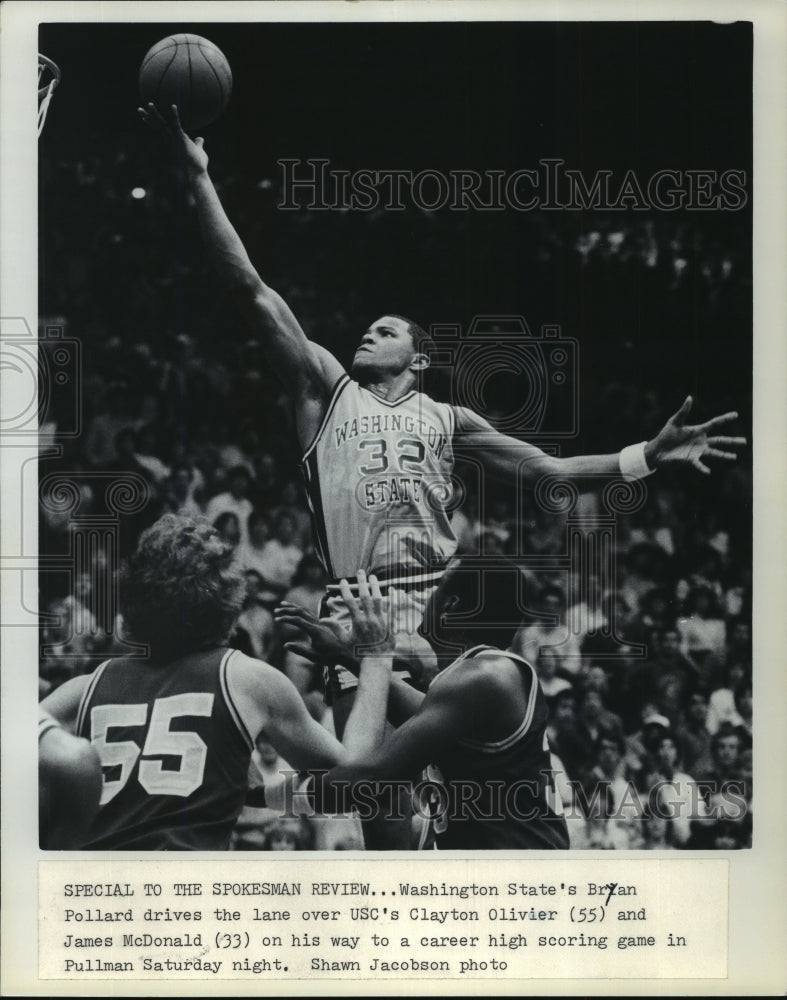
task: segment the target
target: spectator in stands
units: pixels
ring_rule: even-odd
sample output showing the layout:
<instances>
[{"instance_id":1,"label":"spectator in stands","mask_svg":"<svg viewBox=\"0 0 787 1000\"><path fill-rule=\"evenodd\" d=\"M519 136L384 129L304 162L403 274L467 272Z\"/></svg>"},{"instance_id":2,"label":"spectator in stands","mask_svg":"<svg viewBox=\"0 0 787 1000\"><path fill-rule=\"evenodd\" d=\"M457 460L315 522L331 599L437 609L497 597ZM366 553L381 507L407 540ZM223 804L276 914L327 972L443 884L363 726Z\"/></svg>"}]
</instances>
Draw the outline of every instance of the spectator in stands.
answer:
<instances>
[{"instance_id":1,"label":"spectator in stands","mask_svg":"<svg viewBox=\"0 0 787 1000\"><path fill-rule=\"evenodd\" d=\"M601 728L592 744L593 748L592 767L582 774L577 794L579 808L586 814L589 826L588 837L588 847L607 849L636 849L642 844L641 811L639 800L627 779L623 758L624 743L622 734L613 729Z\"/></svg>"},{"instance_id":2,"label":"spectator in stands","mask_svg":"<svg viewBox=\"0 0 787 1000\"><path fill-rule=\"evenodd\" d=\"M136 416L131 412L128 388L124 383L114 382L107 386L103 407L92 420L87 430L84 448L85 457L91 466L98 468L108 467L118 460L117 446L117 438L121 431L128 429L133 430L137 422Z\"/></svg>"},{"instance_id":3,"label":"spectator in stands","mask_svg":"<svg viewBox=\"0 0 787 1000\"><path fill-rule=\"evenodd\" d=\"M730 724L724 724L714 735L711 743L710 760L697 762L697 781L702 785L705 795L705 803L709 820L696 825L690 846L698 848L709 847L738 849L750 845L751 831L751 775L744 758L742 733Z\"/></svg>"},{"instance_id":4,"label":"spectator in stands","mask_svg":"<svg viewBox=\"0 0 787 1000\"><path fill-rule=\"evenodd\" d=\"M710 695L706 725L711 734L716 734L725 723L734 726L741 725L742 721L735 703L735 690L744 680L751 671L751 666L736 658L723 669L721 681L715 686Z\"/></svg>"},{"instance_id":5,"label":"spectator in stands","mask_svg":"<svg viewBox=\"0 0 787 1000\"><path fill-rule=\"evenodd\" d=\"M640 613L642 597L647 593L660 585L667 557L662 549L657 545L649 543L641 543L630 547L627 560L627 571L619 588L620 593L632 613Z\"/></svg>"},{"instance_id":6,"label":"spectator in stands","mask_svg":"<svg viewBox=\"0 0 787 1000\"><path fill-rule=\"evenodd\" d=\"M95 663L98 635L98 624L92 612L74 593L54 601L46 609L47 623L42 630L41 661L39 668L41 678L47 688L47 693L72 677L87 672Z\"/></svg>"},{"instance_id":7,"label":"spectator in stands","mask_svg":"<svg viewBox=\"0 0 787 1000\"><path fill-rule=\"evenodd\" d=\"M304 489L302 483L294 479L287 479L282 485L279 492L280 503L271 511L271 520L275 521L279 514L283 512L290 514L296 523L296 528L294 540L303 552L312 545L312 520L306 502Z\"/></svg>"},{"instance_id":8,"label":"spectator in stands","mask_svg":"<svg viewBox=\"0 0 787 1000\"><path fill-rule=\"evenodd\" d=\"M556 676L560 665L560 657L554 646L542 646L539 651L535 666L542 689L547 699L552 699L563 691L572 689L572 683L564 677Z\"/></svg>"},{"instance_id":9,"label":"spectator in stands","mask_svg":"<svg viewBox=\"0 0 787 1000\"><path fill-rule=\"evenodd\" d=\"M252 458L254 474L254 500L256 505L266 509L271 509L278 500L281 480L277 460L273 452L265 450L257 452Z\"/></svg>"},{"instance_id":10,"label":"spectator in stands","mask_svg":"<svg viewBox=\"0 0 787 1000\"><path fill-rule=\"evenodd\" d=\"M132 472L142 477L148 484L152 492L157 492L156 480L150 472L147 466L139 461L136 451L136 433L132 427L125 427L116 434L114 445L114 459L104 468L121 474L125 472Z\"/></svg>"},{"instance_id":11,"label":"spectator in stands","mask_svg":"<svg viewBox=\"0 0 787 1000\"><path fill-rule=\"evenodd\" d=\"M726 661L728 671L736 666L746 672L750 672L752 664L752 642L751 625L749 620L737 618L729 621L727 630L728 638Z\"/></svg>"},{"instance_id":12,"label":"spectator in stands","mask_svg":"<svg viewBox=\"0 0 787 1000\"><path fill-rule=\"evenodd\" d=\"M640 601L640 609L638 618L641 636L645 639L656 629L663 631L674 626L674 602L668 589L664 587L655 587L644 593Z\"/></svg>"},{"instance_id":13,"label":"spectator in stands","mask_svg":"<svg viewBox=\"0 0 787 1000\"><path fill-rule=\"evenodd\" d=\"M677 849L668 836L669 826L668 821L658 814L656 810L647 805L645 809L643 828L644 843L642 845L642 850L669 851Z\"/></svg>"},{"instance_id":14,"label":"spectator in stands","mask_svg":"<svg viewBox=\"0 0 787 1000\"><path fill-rule=\"evenodd\" d=\"M259 574L253 570L246 570L245 575L247 587L247 592L242 611L235 626L230 645L254 658L270 662L275 633L273 616L262 600L263 583Z\"/></svg>"},{"instance_id":15,"label":"spectator in stands","mask_svg":"<svg viewBox=\"0 0 787 1000\"><path fill-rule=\"evenodd\" d=\"M698 689L691 692L688 697L688 705L682 721L676 728L676 736L684 750L685 765L690 771L697 762L707 756L710 750L711 735L707 728L708 706L708 698L703 690Z\"/></svg>"},{"instance_id":16,"label":"spectator in stands","mask_svg":"<svg viewBox=\"0 0 787 1000\"><path fill-rule=\"evenodd\" d=\"M239 545L241 534L239 519L232 511L224 511L215 518L213 525L217 530L222 541L236 549Z\"/></svg>"},{"instance_id":17,"label":"spectator in stands","mask_svg":"<svg viewBox=\"0 0 787 1000\"><path fill-rule=\"evenodd\" d=\"M185 464L173 468L166 486L165 503L170 512L197 518L205 517L205 511L196 499L197 479L194 474L194 470Z\"/></svg>"},{"instance_id":18,"label":"spectator in stands","mask_svg":"<svg viewBox=\"0 0 787 1000\"><path fill-rule=\"evenodd\" d=\"M753 734L753 705L751 676L746 672L734 688L734 699L736 711L740 720L739 729L743 730L751 741Z\"/></svg>"},{"instance_id":19,"label":"spectator in stands","mask_svg":"<svg viewBox=\"0 0 787 1000\"><path fill-rule=\"evenodd\" d=\"M623 727L619 717L607 709L601 691L589 687L580 698L578 715L575 728L580 740L587 745L594 743L601 732L612 733L617 738L623 739Z\"/></svg>"},{"instance_id":20,"label":"spectator in stands","mask_svg":"<svg viewBox=\"0 0 787 1000\"><path fill-rule=\"evenodd\" d=\"M696 666L681 648L679 634L673 626L660 629L656 628L651 631L649 642L649 659L641 674L640 704L651 702L655 703L662 714L670 715L665 709L668 703L673 707L676 696L682 705L686 703L688 692L697 688L699 673ZM668 692L672 692L670 698L665 702Z\"/></svg>"},{"instance_id":21,"label":"spectator in stands","mask_svg":"<svg viewBox=\"0 0 787 1000\"><path fill-rule=\"evenodd\" d=\"M303 553L296 540L297 525L293 516L286 511L281 510L275 520L272 529L272 536L265 544L262 550L259 568L265 582L279 597L283 596L292 584Z\"/></svg>"},{"instance_id":22,"label":"spectator in stands","mask_svg":"<svg viewBox=\"0 0 787 1000\"><path fill-rule=\"evenodd\" d=\"M641 776L649 772L655 760L657 748L660 740L666 731L670 731L670 720L658 712L652 703L648 703L643 707L641 726L638 730L630 734L626 740L626 765L631 774Z\"/></svg>"},{"instance_id":23,"label":"spectator in stands","mask_svg":"<svg viewBox=\"0 0 787 1000\"><path fill-rule=\"evenodd\" d=\"M266 830L265 840L263 849L269 851L299 851L312 850L314 846L314 833L308 821L301 817L293 818L277 818Z\"/></svg>"},{"instance_id":24,"label":"spectator in stands","mask_svg":"<svg viewBox=\"0 0 787 1000\"><path fill-rule=\"evenodd\" d=\"M240 544L237 555L238 560L246 570L253 570L263 577L263 570L264 566L263 555L264 548L270 537L269 523L268 518L261 508L255 507L248 516L247 523L246 539Z\"/></svg>"},{"instance_id":25,"label":"spectator in stands","mask_svg":"<svg viewBox=\"0 0 787 1000\"><path fill-rule=\"evenodd\" d=\"M742 763L743 742L741 732L729 723L724 723L712 737L709 757L697 761L697 779L711 783L714 789L712 795L718 795L726 782L745 782L746 775ZM748 791L745 797L749 798Z\"/></svg>"},{"instance_id":26,"label":"spectator in stands","mask_svg":"<svg viewBox=\"0 0 787 1000\"><path fill-rule=\"evenodd\" d=\"M314 553L307 552L300 561L293 579L291 588L285 596L285 600L290 603L306 609L317 615L319 610L319 604L325 594L325 590L328 579L321 562Z\"/></svg>"},{"instance_id":27,"label":"spectator in stands","mask_svg":"<svg viewBox=\"0 0 787 1000\"><path fill-rule=\"evenodd\" d=\"M569 779L577 778L584 763L586 748L580 747L575 733L576 711L576 696L572 686L549 698L550 719L547 729L547 733L551 750L563 761Z\"/></svg>"},{"instance_id":28,"label":"spectator in stands","mask_svg":"<svg viewBox=\"0 0 787 1000\"><path fill-rule=\"evenodd\" d=\"M548 586L543 589L539 597L538 608L545 620L544 624L524 625L517 631L511 646L512 650L533 664L537 662L541 649L551 646L558 661L556 668L563 676L575 676L579 670L581 663L581 654L578 636L571 634L566 621L566 600L564 592L558 587Z\"/></svg>"},{"instance_id":29,"label":"spectator in stands","mask_svg":"<svg viewBox=\"0 0 787 1000\"><path fill-rule=\"evenodd\" d=\"M661 784L657 786L655 796L655 807L659 815L667 819L668 827L667 838L675 847L684 847L688 842L691 834L692 822L706 815L706 807L699 794L696 781L679 767L679 750L676 740L668 731L661 736L656 747L655 764Z\"/></svg>"},{"instance_id":30,"label":"spectator in stands","mask_svg":"<svg viewBox=\"0 0 787 1000\"><path fill-rule=\"evenodd\" d=\"M717 604L721 602L723 597L723 589L721 581L722 573L722 555L717 547L704 541L694 545L688 557L689 570L685 577L679 580L676 590L677 598L684 603L688 614L692 613L692 591L705 589L710 592L710 604Z\"/></svg>"},{"instance_id":31,"label":"spectator in stands","mask_svg":"<svg viewBox=\"0 0 787 1000\"><path fill-rule=\"evenodd\" d=\"M678 622L682 651L700 666L711 658L716 662L721 662L724 658L726 639L726 625L720 614L717 602L712 589L705 584L694 587L690 592L686 602L686 613Z\"/></svg>"},{"instance_id":32,"label":"spectator in stands","mask_svg":"<svg viewBox=\"0 0 787 1000\"><path fill-rule=\"evenodd\" d=\"M669 524L665 523L665 514L671 506L669 502L663 503L664 491L658 491L656 497L649 497L649 502L642 507L634 517L635 523L630 532L629 542L632 547L642 544L657 545L669 556L673 556L675 552L675 545L673 532Z\"/></svg>"},{"instance_id":33,"label":"spectator in stands","mask_svg":"<svg viewBox=\"0 0 787 1000\"><path fill-rule=\"evenodd\" d=\"M208 502L206 508L206 516L211 523L215 524L217 518L226 511L235 515L240 528L240 541L245 544L247 537L247 525L253 506L248 497L251 477L248 469L242 465L236 465L227 473L228 489L211 498Z\"/></svg>"}]
</instances>

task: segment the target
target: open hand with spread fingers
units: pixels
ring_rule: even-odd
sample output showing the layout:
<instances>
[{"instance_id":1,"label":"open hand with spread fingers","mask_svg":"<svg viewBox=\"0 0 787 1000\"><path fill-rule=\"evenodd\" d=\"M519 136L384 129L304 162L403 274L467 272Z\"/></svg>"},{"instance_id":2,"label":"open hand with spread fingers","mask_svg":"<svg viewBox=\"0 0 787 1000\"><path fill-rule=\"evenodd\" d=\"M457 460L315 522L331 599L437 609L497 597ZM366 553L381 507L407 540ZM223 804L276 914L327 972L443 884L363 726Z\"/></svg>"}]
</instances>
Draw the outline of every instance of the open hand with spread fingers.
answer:
<instances>
[{"instance_id":1,"label":"open hand with spread fingers","mask_svg":"<svg viewBox=\"0 0 787 1000\"><path fill-rule=\"evenodd\" d=\"M204 137L198 137L192 140L184 131L181 125L177 106L173 104L167 116L162 115L156 106L151 102L145 107L138 107L138 113L145 124L172 142L184 159L187 170L193 173L202 173L207 171L208 163L208 156L204 149Z\"/></svg>"},{"instance_id":2,"label":"open hand with spread fingers","mask_svg":"<svg viewBox=\"0 0 787 1000\"><path fill-rule=\"evenodd\" d=\"M729 412L697 425L688 424L687 419L692 406L692 397L688 396L680 408L668 421L656 437L645 445L645 457L649 467L654 469L672 465L689 465L706 475L711 473L711 469L705 463L707 459L716 459L724 461L735 461L738 457L737 450L747 445L745 437L720 436L717 432L738 418L737 412Z\"/></svg>"}]
</instances>

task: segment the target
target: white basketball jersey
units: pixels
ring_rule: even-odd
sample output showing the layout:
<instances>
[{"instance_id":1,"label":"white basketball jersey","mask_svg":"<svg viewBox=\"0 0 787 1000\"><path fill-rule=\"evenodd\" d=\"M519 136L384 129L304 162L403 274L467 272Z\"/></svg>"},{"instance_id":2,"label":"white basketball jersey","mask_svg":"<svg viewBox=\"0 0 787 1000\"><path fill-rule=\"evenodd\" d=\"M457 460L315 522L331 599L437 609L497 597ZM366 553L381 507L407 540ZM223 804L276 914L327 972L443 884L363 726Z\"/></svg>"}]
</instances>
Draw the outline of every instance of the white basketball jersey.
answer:
<instances>
[{"instance_id":1,"label":"white basketball jersey","mask_svg":"<svg viewBox=\"0 0 787 1000\"><path fill-rule=\"evenodd\" d=\"M388 401L344 375L337 384L321 427L303 459L308 498L314 519L318 550L331 578L353 578L359 568L376 573L383 581L420 585L439 578L442 568L455 551L456 541L451 525L454 413L452 407L413 390L394 401Z\"/></svg>"}]
</instances>

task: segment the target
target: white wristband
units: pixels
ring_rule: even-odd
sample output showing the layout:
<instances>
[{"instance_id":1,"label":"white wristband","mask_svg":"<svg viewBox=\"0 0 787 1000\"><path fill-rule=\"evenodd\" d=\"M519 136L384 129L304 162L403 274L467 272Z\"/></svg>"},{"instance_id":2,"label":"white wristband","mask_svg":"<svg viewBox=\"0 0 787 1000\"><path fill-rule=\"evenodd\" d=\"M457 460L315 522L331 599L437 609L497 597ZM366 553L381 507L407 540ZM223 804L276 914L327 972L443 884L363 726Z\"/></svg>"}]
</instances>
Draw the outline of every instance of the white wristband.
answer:
<instances>
[{"instance_id":1,"label":"white wristband","mask_svg":"<svg viewBox=\"0 0 787 1000\"><path fill-rule=\"evenodd\" d=\"M622 475L629 478L642 479L652 474L655 470L648 467L645 455L645 446L647 442L643 442L628 446L622 449L619 456L619 466Z\"/></svg>"}]
</instances>

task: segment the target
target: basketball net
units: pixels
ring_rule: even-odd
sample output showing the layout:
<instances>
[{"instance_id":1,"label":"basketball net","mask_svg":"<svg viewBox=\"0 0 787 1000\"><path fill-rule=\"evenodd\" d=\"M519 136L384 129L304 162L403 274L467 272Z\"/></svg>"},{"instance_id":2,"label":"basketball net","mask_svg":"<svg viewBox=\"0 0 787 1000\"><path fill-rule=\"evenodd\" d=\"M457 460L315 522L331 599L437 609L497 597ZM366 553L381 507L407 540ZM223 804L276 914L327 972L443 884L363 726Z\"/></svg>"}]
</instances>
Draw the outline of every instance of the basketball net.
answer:
<instances>
[{"instance_id":1,"label":"basketball net","mask_svg":"<svg viewBox=\"0 0 787 1000\"><path fill-rule=\"evenodd\" d=\"M39 53L38 58L38 136L40 137L47 115L49 105L54 91L60 80L61 73L59 68L54 62Z\"/></svg>"}]
</instances>

